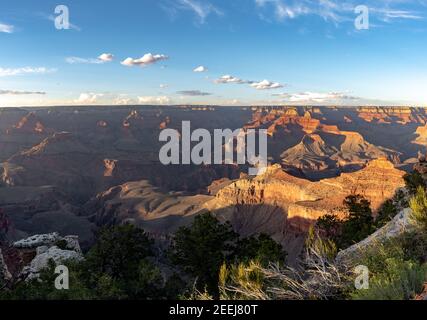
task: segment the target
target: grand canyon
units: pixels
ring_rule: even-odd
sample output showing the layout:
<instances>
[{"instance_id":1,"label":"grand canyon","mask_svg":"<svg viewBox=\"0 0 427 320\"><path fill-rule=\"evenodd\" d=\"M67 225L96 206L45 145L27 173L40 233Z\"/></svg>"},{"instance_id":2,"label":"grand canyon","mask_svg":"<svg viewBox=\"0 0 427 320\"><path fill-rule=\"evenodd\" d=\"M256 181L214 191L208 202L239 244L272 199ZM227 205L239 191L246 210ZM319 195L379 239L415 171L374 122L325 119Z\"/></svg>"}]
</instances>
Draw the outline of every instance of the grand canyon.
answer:
<instances>
[{"instance_id":1,"label":"grand canyon","mask_svg":"<svg viewBox=\"0 0 427 320\"><path fill-rule=\"evenodd\" d=\"M333 213L343 215L342 201L346 196L356 193L362 194L371 201L374 212L404 186L403 175L412 170L421 155L426 154L427 124L427 111L421 108L394 108L380 107L348 108L316 107L248 107L173 106L169 107L67 107L24 109L1 109L0 114L0 148L1 170L0 207L12 219L13 227L9 236L15 240L36 234L55 232L78 235L83 245L90 245L96 227L131 221L142 227L156 238L164 239L179 227L190 223L195 216L204 212L212 212L221 219L230 221L240 235L251 235L261 232L269 234L296 257L302 248L304 234L319 217ZM158 138L161 129L168 128L179 130L183 120L190 121L195 128L262 128L268 130L269 167L263 175L255 177L248 176L244 168L234 165L162 165L157 157L161 144Z\"/></svg>"}]
</instances>

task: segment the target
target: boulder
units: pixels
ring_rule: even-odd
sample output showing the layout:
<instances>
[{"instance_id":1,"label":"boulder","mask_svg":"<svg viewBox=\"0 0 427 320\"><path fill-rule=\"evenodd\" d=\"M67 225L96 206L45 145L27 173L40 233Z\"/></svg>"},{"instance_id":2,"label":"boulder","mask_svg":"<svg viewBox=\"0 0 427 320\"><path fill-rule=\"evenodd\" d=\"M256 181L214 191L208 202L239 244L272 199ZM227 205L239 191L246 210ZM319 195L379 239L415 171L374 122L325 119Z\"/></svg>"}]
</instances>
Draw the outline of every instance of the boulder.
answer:
<instances>
[{"instance_id":1,"label":"boulder","mask_svg":"<svg viewBox=\"0 0 427 320\"><path fill-rule=\"evenodd\" d=\"M38 278L41 271L49 266L49 261L53 261L56 266L60 265L65 262L70 261L79 261L83 260L83 255L79 252L71 250L63 250L55 246L48 248L46 245L41 247L37 248L37 254L31 262L29 266L24 267L21 274L23 275L26 281Z\"/></svg>"},{"instance_id":2,"label":"boulder","mask_svg":"<svg viewBox=\"0 0 427 320\"><path fill-rule=\"evenodd\" d=\"M21 271L20 277L28 281L39 277L41 271L49 266L49 261L53 261L56 266L71 260L76 261L80 261L84 259L77 236L68 236L62 237L57 233L37 235L18 241L13 244L13 247L19 250L24 254L28 256L31 252L32 259Z\"/></svg>"}]
</instances>

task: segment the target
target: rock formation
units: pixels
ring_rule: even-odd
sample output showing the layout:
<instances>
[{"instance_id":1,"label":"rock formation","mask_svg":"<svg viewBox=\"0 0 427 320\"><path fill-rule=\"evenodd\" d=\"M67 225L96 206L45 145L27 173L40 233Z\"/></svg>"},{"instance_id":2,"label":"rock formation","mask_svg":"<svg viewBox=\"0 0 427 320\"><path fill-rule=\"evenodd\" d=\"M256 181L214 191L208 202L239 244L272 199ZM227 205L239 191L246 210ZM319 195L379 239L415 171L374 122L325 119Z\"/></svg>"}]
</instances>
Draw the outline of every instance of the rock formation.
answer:
<instances>
[{"instance_id":1,"label":"rock formation","mask_svg":"<svg viewBox=\"0 0 427 320\"><path fill-rule=\"evenodd\" d=\"M225 209L233 211L235 206L243 205L252 206L262 205L281 208L282 213L286 215L288 224L300 230L307 230L310 225L320 217L329 213L335 213L341 216L345 214L342 204L345 197L352 194L360 194L364 196L370 201L374 211L378 210L384 201L393 197L396 191L404 185L403 177L405 173L394 168L393 164L384 159L371 161L363 170L351 173L345 173L336 178L326 179L316 182L312 182L294 177L282 171L277 165L270 168L266 174L253 178L241 179L231 184L218 192L215 198L206 205L211 211ZM269 225L273 228L273 224L264 224Z\"/></svg>"},{"instance_id":2,"label":"rock formation","mask_svg":"<svg viewBox=\"0 0 427 320\"><path fill-rule=\"evenodd\" d=\"M48 267L49 261L53 261L57 266L68 261L81 261L83 257L77 236L69 236L61 237L56 232L51 234L37 235L18 241L13 244L13 247L19 251L21 255L32 256L33 257L29 264L24 266L19 276L27 281L38 278L42 270Z\"/></svg>"},{"instance_id":3,"label":"rock formation","mask_svg":"<svg viewBox=\"0 0 427 320\"><path fill-rule=\"evenodd\" d=\"M414 143L422 145L425 147L427 147L427 124L424 126L422 126L418 127L416 133L419 136L415 139Z\"/></svg>"},{"instance_id":4,"label":"rock formation","mask_svg":"<svg viewBox=\"0 0 427 320\"><path fill-rule=\"evenodd\" d=\"M412 123L410 122L424 123L427 118L425 112L421 109L412 108L406 107L362 107L358 109L359 117L363 119L368 122L391 123L397 119L397 122L403 124Z\"/></svg>"}]
</instances>

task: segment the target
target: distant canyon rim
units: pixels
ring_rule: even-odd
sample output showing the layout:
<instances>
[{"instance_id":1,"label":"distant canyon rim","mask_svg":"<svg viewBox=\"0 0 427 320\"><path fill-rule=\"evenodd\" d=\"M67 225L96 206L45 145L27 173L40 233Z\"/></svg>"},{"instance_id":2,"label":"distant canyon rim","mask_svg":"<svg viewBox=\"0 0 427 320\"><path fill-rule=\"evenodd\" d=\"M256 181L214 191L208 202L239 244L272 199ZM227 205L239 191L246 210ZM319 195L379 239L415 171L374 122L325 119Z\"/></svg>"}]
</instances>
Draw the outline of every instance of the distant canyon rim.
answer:
<instances>
[{"instance_id":1,"label":"distant canyon rim","mask_svg":"<svg viewBox=\"0 0 427 320\"><path fill-rule=\"evenodd\" d=\"M223 221L230 221L237 232L244 236L264 232L283 244L291 256L296 256L301 249L305 231L316 219L328 213L343 214L342 201L349 194L360 193L370 200L375 211L404 185L403 178L405 172L411 171L418 158L427 151L427 109L402 107L269 107L170 106L72 106L43 108L0 108L0 208L12 219L13 227L9 235L11 239L21 239L29 235L59 231L61 235L77 234L85 247L92 243L94 230L100 226L131 222L142 227L160 241L165 240L180 226L189 224L195 216L204 212L211 212ZM247 175L248 166L226 163L207 165L163 165L159 160L159 151L163 145L159 140L160 131L171 128L181 134L183 121L190 121L193 129L204 129L212 135L217 128L266 130L269 168L261 176L253 177Z\"/></svg>"}]
</instances>

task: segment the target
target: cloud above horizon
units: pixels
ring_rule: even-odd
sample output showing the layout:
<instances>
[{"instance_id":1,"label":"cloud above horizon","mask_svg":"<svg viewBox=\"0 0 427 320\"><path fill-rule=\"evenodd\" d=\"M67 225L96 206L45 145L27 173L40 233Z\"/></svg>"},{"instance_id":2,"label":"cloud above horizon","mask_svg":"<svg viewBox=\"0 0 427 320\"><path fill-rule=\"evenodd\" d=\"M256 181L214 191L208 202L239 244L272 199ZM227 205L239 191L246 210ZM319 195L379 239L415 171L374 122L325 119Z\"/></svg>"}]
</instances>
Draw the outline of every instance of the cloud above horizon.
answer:
<instances>
[{"instance_id":1,"label":"cloud above horizon","mask_svg":"<svg viewBox=\"0 0 427 320\"><path fill-rule=\"evenodd\" d=\"M169 57L163 54L156 54L154 55L150 53L146 54L140 58L135 59L130 57L126 59L121 62L122 65L131 67L132 66L139 66L143 67L154 64L160 61L169 59Z\"/></svg>"},{"instance_id":2,"label":"cloud above horizon","mask_svg":"<svg viewBox=\"0 0 427 320\"><path fill-rule=\"evenodd\" d=\"M179 91L176 93L185 96L208 96L213 94L207 92L203 92L199 90L188 90L184 91Z\"/></svg>"},{"instance_id":3,"label":"cloud above horizon","mask_svg":"<svg viewBox=\"0 0 427 320\"><path fill-rule=\"evenodd\" d=\"M171 104L171 100L169 97L165 96L139 96L138 98L138 102L141 104L147 104L160 105L164 105Z\"/></svg>"},{"instance_id":4,"label":"cloud above horizon","mask_svg":"<svg viewBox=\"0 0 427 320\"><path fill-rule=\"evenodd\" d=\"M32 67L12 68L1 68L0 66L0 77L4 77L21 75L26 74L44 74L53 73L57 71L56 69L51 69L44 67Z\"/></svg>"},{"instance_id":5,"label":"cloud above horizon","mask_svg":"<svg viewBox=\"0 0 427 320\"><path fill-rule=\"evenodd\" d=\"M349 101L360 100L361 98L347 94L348 93L336 92L321 93L317 92L304 92L300 93L289 93L273 94L273 96L278 97L282 99L287 102L298 103L324 103L328 102L335 103L339 101Z\"/></svg>"},{"instance_id":6,"label":"cloud above horizon","mask_svg":"<svg viewBox=\"0 0 427 320\"><path fill-rule=\"evenodd\" d=\"M39 91L25 91L7 90L0 90L0 95L45 95L46 93L47 92Z\"/></svg>"},{"instance_id":7,"label":"cloud above horizon","mask_svg":"<svg viewBox=\"0 0 427 320\"><path fill-rule=\"evenodd\" d=\"M79 104L94 104L98 102L99 102L99 98L103 97L105 95L101 93L81 93L78 99L74 100L74 103Z\"/></svg>"}]
</instances>

